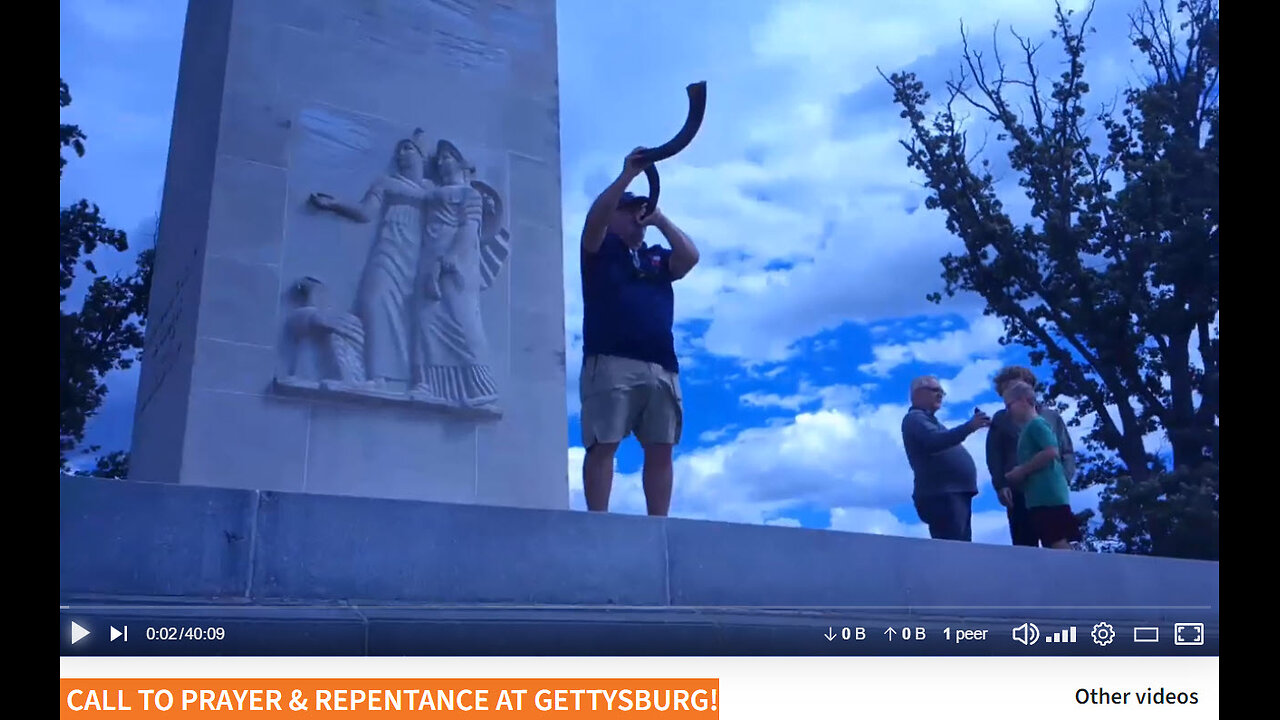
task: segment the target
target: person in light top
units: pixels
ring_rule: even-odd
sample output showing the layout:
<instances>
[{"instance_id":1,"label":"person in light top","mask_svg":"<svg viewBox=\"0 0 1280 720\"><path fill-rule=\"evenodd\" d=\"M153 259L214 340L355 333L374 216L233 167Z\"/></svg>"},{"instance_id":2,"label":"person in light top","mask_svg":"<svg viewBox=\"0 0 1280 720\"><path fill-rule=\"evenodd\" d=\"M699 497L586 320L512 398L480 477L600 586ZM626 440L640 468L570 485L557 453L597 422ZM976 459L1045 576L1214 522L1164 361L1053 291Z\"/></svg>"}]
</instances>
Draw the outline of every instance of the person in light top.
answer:
<instances>
[{"instance_id":1,"label":"person in light top","mask_svg":"<svg viewBox=\"0 0 1280 720\"><path fill-rule=\"evenodd\" d=\"M1017 444L1017 464L1004 475L1011 486L1023 493L1031 526L1040 544L1047 548L1072 549L1072 543L1082 540L1079 525L1070 507L1069 488L1063 468L1057 435L1049 423L1038 411L1034 388L1025 382L1015 381L1006 387L1003 396L1007 412L1022 429Z\"/></svg>"}]
</instances>

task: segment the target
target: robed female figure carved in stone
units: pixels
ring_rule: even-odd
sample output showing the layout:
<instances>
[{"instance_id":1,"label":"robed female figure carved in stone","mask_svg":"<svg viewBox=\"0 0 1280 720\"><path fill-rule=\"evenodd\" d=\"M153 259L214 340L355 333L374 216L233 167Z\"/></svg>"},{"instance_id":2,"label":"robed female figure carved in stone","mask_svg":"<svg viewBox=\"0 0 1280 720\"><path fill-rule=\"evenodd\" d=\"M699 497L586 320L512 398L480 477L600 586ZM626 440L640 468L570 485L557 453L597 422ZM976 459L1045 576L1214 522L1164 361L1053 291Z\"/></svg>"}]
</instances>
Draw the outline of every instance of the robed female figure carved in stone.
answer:
<instances>
[{"instance_id":1,"label":"robed female figure carved in stone","mask_svg":"<svg viewBox=\"0 0 1280 720\"><path fill-rule=\"evenodd\" d=\"M426 160L419 144L422 131L417 129L412 138L397 142L390 172L373 182L359 204L347 204L321 192L311 195L310 202L320 209L331 211L360 223L378 222L376 237L364 269L357 296L356 311L364 326L366 375L375 387L384 387L388 381L408 382L410 349L412 339L410 310L423 244L423 210L429 190L424 177Z\"/></svg>"},{"instance_id":2,"label":"robed female figure carved in stone","mask_svg":"<svg viewBox=\"0 0 1280 720\"><path fill-rule=\"evenodd\" d=\"M474 180L475 169L452 143L442 139L427 165L428 176L438 185L427 194L425 227L418 280L418 297L412 358L413 398L463 408L493 408L498 398L489 363L489 348L481 317L480 292L490 287L508 256L508 233L501 228L501 206L496 192Z\"/></svg>"}]
</instances>

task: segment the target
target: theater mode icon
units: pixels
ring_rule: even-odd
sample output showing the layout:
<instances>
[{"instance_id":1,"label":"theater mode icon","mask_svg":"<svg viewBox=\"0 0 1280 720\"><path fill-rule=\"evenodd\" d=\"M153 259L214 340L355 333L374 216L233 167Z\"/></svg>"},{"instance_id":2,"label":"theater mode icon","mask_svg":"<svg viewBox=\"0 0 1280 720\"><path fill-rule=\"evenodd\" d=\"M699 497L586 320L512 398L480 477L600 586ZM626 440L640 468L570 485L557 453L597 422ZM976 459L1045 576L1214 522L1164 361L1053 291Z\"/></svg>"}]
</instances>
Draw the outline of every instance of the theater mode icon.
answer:
<instances>
[{"instance_id":1,"label":"theater mode icon","mask_svg":"<svg viewBox=\"0 0 1280 720\"><path fill-rule=\"evenodd\" d=\"M1037 626L1033 623L1024 623L1012 630L1012 636L1014 640L1019 642L1026 646L1034 645L1040 638L1040 632Z\"/></svg>"}]
</instances>

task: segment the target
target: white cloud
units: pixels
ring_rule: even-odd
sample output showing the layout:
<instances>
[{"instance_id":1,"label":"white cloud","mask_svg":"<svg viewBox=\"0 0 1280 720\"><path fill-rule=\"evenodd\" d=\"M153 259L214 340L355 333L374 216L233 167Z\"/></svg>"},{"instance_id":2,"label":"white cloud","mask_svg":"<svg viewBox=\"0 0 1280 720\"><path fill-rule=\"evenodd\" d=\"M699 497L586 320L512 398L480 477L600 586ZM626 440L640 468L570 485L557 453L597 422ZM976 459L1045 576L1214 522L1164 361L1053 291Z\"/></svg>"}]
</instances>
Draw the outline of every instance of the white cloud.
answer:
<instances>
[{"instance_id":1,"label":"white cloud","mask_svg":"<svg viewBox=\"0 0 1280 720\"><path fill-rule=\"evenodd\" d=\"M699 267L677 286L677 312L681 318L710 320L704 342L708 352L752 362L786 360L802 351L797 341L848 322L938 312L924 297L937 286L937 259L955 244L929 213L905 214L902 205L922 203L908 173L902 172L896 184L901 192L877 193L867 186L886 182L883 177L859 179L854 171L824 170L815 162L804 175L798 167L790 180L785 168L777 170L769 182L795 194L788 207L746 199L754 191L721 179L719 166L696 172L678 166L667 172L671 216L678 218L703 250L729 259ZM889 149L893 140L884 138L880 149L870 146L859 152L863 161L880 168L902 163ZM829 144L819 150L826 155L842 154Z\"/></svg>"},{"instance_id":2,"label":"white cloud","mask_svg":"<svg viewBox=\"0 0 1280 720\"><path fill-rule=\"evenodd\" d=\"M769 526L788 527L801 527L800 521L793 518L781 517L766 521L764 524Z\"/></svg>"},{"instance_id":3,"label":"white cloud","mask_svg":"<svg viewBox=\"0 0 1280 720\"><path fill-rule=\"evenodd\" d=\"M970 363L960 370L954 377L941 383L948 393L948 399L954 403L967 402L984 393L992 390L991 379L999 369L1005 364L1000 361L993 359L980 359Z\"/></svg>"},{"instance_id":4,"label":"white cloud","mask_svg":"<svg viewBox=\"0 0 1280 720\"><path fill-rule=\"evenodd\" d=\"M875 76L876 67L892 69L904 66L956 40L962 17L966 25L982 34L997 20L1028 30L1045 26L1053 18L1043 5L1017 0L992 0L965 3L962 7L948 0L907 0L891 3L851 3L844 0L791 0L777 4L753 34L752 49L765 61L785 63L810 70L815 78L799 85L807 90L855 86L859 80ZM1062 3L1066 8L1077 8L1085 4L1077 0Z\"/></svg>"},{"instance_id":5,"label":"white cloud","mask_svg":"<svg viewBox=\"0 0 1280 720\"><path fill-rule=\"evenodd\" d=\"M711 444L715 443L729 435L737 426L732 425L714 430L710 430L700 433L699 438L700 443Z\"/></svg>"},{"instance_id":6,"label":"white cloud","mask_svg":"<svg viewBox=\"0 0 1280 720\"><path fill-rule=\"evenodd\" d=\"M802 380L796 393L788 395L773 393L749 392L740 397L740 404L757 407L773 407L797 411L806 406L821 401L825 407L849 407L857 404L862 396L862 388L849 385L834 385L822 387L815 386L806 380Z\"/></svg>"},{"instance_id":7,"label":"white cloud","mask_svg":"<svg viewBox=\"0 0 1280 720\"><path fill-rule=\"evenodd\" d=\"M831 529L852 532L910 537L929 537L927 527L921 522L905 522L886 509L861 507L836 507L831 510Z\"/></svg>"},{"instance_id":8,"label":"white cloud","mask_svg":"<svg viewBox=\"0 0 1280 720\"><path fill-rule=\"evenodd\" d=\"M961 366L975 357L994 357L1003 350L998 341L1004 332L1003 322L999 318L990 316L979 316L970 321L967 328L949 331L932 338L908 342L873 346L874 361L858 366L861 371L880 377L887 377L891 371L903 365L914 362L950 366Z\"/></svg>"}]
</instances>

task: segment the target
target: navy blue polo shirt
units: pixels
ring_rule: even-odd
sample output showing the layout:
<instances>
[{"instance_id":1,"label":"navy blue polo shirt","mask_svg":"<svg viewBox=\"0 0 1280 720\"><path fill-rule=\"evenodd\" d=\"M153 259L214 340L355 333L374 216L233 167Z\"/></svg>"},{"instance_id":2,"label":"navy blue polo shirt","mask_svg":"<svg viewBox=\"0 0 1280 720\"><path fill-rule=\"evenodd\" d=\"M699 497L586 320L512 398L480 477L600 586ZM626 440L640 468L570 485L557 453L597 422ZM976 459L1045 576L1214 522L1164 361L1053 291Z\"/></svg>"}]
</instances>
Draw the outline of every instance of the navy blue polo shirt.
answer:
<instances>
[{"instance_id":1,"label":"navy blue polo shirt","mask_svg":"<svg viewBox=\"0 0 1280 720\"><path fill-rule=\"evenodd\" d=\"M670 250L664 247L643 245L633 253L618 236L609 233L596 253L582 252L581 272L584 307L583 348L584 356L613 355L656 364L671 372L678 372L672 328L674 308L672 278L669 266Z\"/></svg>"}]
</instances>

